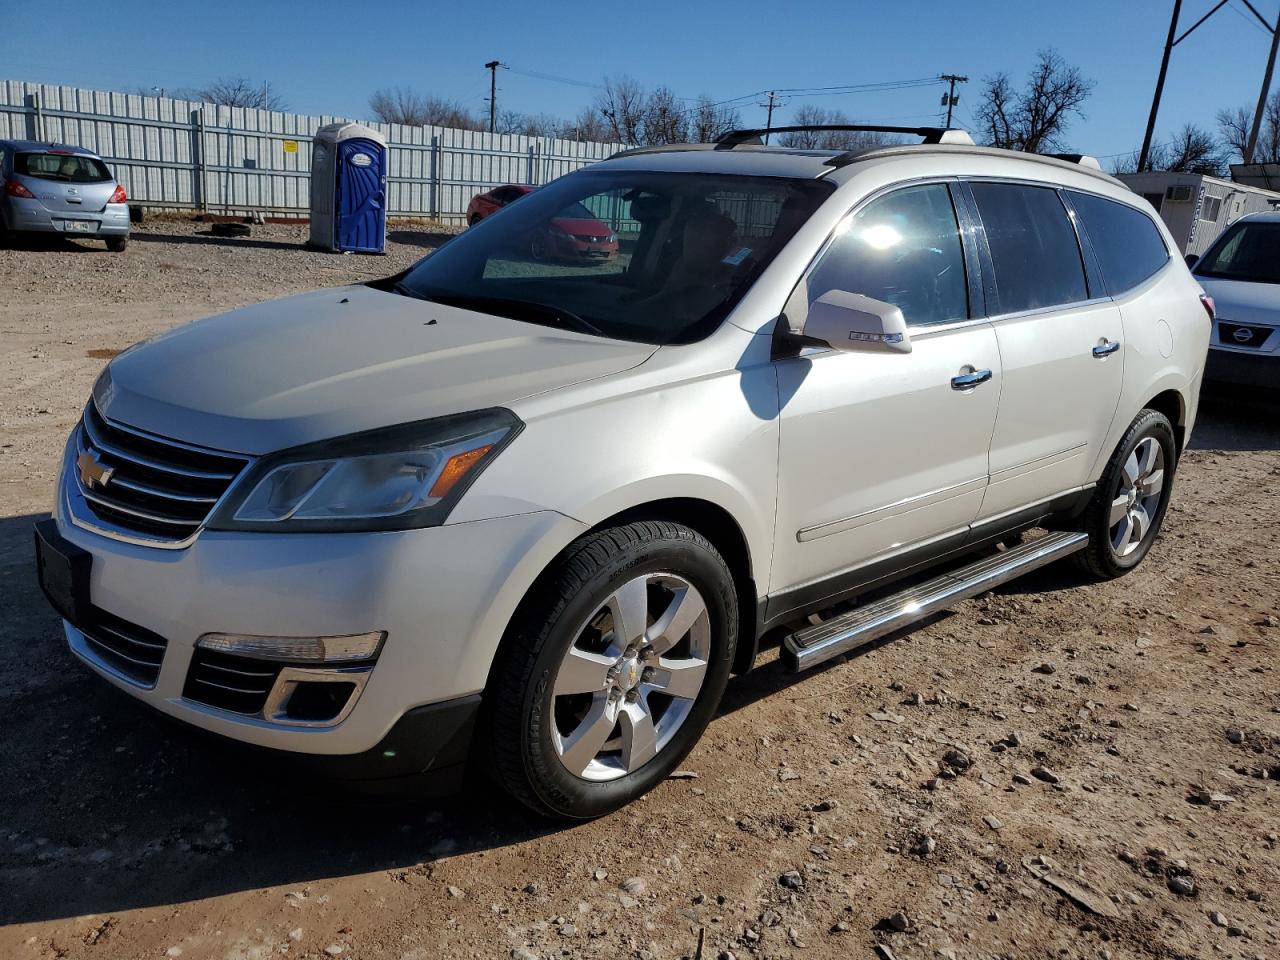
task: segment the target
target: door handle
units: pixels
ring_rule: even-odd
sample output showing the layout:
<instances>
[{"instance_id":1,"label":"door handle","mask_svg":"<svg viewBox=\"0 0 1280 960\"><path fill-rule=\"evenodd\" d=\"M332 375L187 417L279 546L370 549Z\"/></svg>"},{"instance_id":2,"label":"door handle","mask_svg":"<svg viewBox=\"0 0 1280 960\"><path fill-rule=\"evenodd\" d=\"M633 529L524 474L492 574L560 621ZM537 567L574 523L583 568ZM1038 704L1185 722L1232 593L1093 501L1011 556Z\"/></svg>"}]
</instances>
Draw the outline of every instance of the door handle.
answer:
<instances>
[{"instance_id":1,"label":"door handle","mask_svg":"<svg viewBox=\"0 0 1280 960\"><path fill-rule=\"evenodd\" d=\"M991 369L982 369L952 377L951 382L953 389L960 390L970 389L990 380L993 375Z\"/></svg>"},{"instance_id":2,"label":"door handle","mask_svg":"<svg viewBox=\"0 0 1280 960\"><path fill-rule=\"evenodd\" d=\"M1121 343L1117 341L1111 341L1104 338L1092 348L1092 355L1096 358L1104 358L1116 352L1120 349Z\"/></svg>"}]
</instances>

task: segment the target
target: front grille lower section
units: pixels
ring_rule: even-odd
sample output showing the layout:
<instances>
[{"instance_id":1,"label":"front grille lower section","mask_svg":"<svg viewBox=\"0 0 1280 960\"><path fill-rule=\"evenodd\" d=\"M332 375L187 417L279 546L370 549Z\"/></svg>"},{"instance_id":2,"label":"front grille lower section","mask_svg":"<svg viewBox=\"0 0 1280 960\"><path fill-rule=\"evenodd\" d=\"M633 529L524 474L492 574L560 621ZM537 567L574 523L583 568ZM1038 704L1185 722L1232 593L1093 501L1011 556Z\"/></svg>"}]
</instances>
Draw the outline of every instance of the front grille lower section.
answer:
<instances>
[{"instance_id":1,"label":"front grille lower section","mask_svg":"<svg viewBox=\"0 0 1280 960\"><path fill-rule=\"evenodd\" d=\"M213 451L172 441L106 421L90 402L76 434L76 462L70 465L76 484L90 511L108 524L160 540L184 541L196 533L216 504L248 463L248 457Z\"/></svg>"},{"instance_id":2,"label":"front grille lower section","mask_svg":"<svg viewBox=\"0 0 1280 960\"><path fill-rule=\"evenodd\" d=\"M94 607L90 623L75 624L83 637L86 650L92 657L115 672L143 687L155 687L167 646L166 638Z\"/></svg>"},{"instance_id":3,"label":"front grille lower section","mask_svg":"<svg viewBox=\"0 0 1280 960\"><path fill-rule=\"evenodd\" d=\"M186 699L229 712L257 717L262 712L282 668L281 664L203 649L196 647L190 664L183 694Z\"/></svg>"}]
</instances>

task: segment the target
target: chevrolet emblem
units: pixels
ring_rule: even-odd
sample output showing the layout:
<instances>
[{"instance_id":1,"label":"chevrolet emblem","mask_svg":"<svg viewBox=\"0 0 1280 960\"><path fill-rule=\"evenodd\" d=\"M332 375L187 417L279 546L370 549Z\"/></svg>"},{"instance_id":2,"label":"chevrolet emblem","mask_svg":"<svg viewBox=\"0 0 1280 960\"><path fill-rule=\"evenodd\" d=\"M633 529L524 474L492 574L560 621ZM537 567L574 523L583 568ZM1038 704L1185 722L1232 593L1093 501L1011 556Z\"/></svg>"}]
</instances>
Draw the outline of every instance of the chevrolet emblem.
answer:
<instances>
[{"instance_id":1,"label":"chevrolet emblem","mask_svg":"<svg viewBox=\"0 0 1280 960\"><path fill-rule=\"evenodd\" d=\"M103 464L94 451L85 451L78 456L77 463L80 479L86 488L105 487L114 473L114 469Z\"/></svg>"}]
</instances>

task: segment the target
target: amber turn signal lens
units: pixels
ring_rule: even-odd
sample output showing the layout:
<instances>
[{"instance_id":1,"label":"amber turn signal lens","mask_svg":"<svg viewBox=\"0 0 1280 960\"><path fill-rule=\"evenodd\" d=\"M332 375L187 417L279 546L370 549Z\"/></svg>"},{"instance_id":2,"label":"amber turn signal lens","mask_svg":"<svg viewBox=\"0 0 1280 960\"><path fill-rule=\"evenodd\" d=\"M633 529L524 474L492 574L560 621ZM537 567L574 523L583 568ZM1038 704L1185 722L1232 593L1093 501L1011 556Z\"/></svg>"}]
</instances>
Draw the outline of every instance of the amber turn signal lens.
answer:
<instances>
[{"instance_id":1,"label":"amber turn signal lens","mask_svg":"<svg viewBox=\"0 0 1280 960\"><path fill-rule=\"evenodd\" d=\"M442 498L448 495L456 485L470 470L477 463L493 448L493 444L489 444L454 455L447 462L429 492L429 496L433 498Z\"/></svg>"}]
</instances>

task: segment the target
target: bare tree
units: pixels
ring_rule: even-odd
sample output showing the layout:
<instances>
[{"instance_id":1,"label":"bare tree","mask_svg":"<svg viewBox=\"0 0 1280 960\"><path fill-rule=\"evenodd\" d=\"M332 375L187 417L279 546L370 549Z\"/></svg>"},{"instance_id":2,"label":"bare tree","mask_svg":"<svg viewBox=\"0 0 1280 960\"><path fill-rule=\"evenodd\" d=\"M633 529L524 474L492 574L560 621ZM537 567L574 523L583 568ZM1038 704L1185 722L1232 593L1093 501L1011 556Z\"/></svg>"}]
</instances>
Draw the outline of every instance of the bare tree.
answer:
<instances>
[{"instance_id":1,"label":"bare tree","mask_svg":"<svg viewBox=\"0 0 1280 960\"><path fill-rule=\"evenodd\" d=\"M975 116L981 135L992 146L1029 152L1050 152L1063 146L1062 138L1072 116L1083 117L1082 106L1093 90L1094 82L1084 77L1077 68L1068 64L1053 50L1042 50L1023 90L1015 90L1007 74L1000 73L986 79Z\"/></svg>"},{"instance_id":2,"label":"bare tree","mask_svg":"<svg viewBox=\"0 0 1280 960\"><path fill-rule=\"evenodd\" d=\"M563 135L564 124L558 118L546 113L528 114L512 110L499 112L496 122L496 133L515 134L536 137L559 137Z\"/></svg>"},{"instance_id":3,"label":"bare tree","mask_svg":"<svg viewBox=\"0 0 1280 960\"><path fill-rule=\"evenodd\" d=\"M705 143L714 141L724 134L742 125L741 116L736 108L716 104L709 96L702 95L697 101L690 114L689 121L689 130L691 138L694 142Z\"/></svg>"},{"instance_id":4,"label":"bare tree","mask_svg":"<svg viewBox=\"0 0 1280 960\"><path fill-rule=\"evenodd\" d=\"M643 144L644 124L647 96L641 85L632 78L624 76L619 78L606 78L604 89L597 98L595 108L608 126L612 140L631 146Z\"/></svg>"},{"instance_id":5,"label":"bare tree","mask_svg":"<svg viewBox=\"0 0 1280 960\"><path fill-rule=\"evenodd\" d=\"M562 129L562 135L571 139L590 142L606 142L611 141L615 138L610 125L596 107L590 107L581 111L574 120L566 123Z\"/></svg>"},{"instance_id":6,"label":"bare tree","mask_svg":"<svg viewBox=\"0 0 1280 960\"><path fill-rule=\"evenodd\" d=\"M646 143L656 145L687 142L689 125L687 112L678 97L667 86L661 86L652 91L645 99L643 118L643 136Z\"/></svg>"},{"instance_id":7,"label":"bare tree","mask_svg":"<svg viewBox=\"0 0 1280 960\"><path fill-rule=\"evenodd\" d=\"M488 126L457 101L451 101L432 95L421 94L406 88L396 88L376 90L370 97L369 106L375 118L381 122L402 124L415 126L430 125L460 129L477 130L484 129Z\"/></svg>"},{"instance_id":8,"label":"bare tree","mask_svg":"<svg viewBox=\"0 0 1280 960\"><path fill-rule=\"evenodd\" d=\"M278 111L287 109L287 104L267 81L258 82L242 77L220 78L205 86L195 90L175 91L174 96L223 106L251 108Z\"/></svg>"},{"instance_id":9,"label":"bare tree","mask_svg":"<svg viewBox=\"0 0 1280 960\"><path fill-rule=\"evenodd\" d=\"M1148 154L1148 170L1213 175L1221 174L1224 163L1223 147L1217 138L1210 132L1189 122L1175 133L1169 141L1153 143ZM1135 150L1112 163L1111 171L1114 175L1137 173L1140 151Z\"/></svg>"},{"instance_id":10,"label":"bare tree","mask_svg":"<svg viewBox=\"0 0 1280 960\"><path fill-rule=\"evenodd\" d=\"M1221 150L1212 133L1189 122L1181 128L1167 144L1162 145L1160 165L1153 168L1168 171L1215 175L1221 172L1222 166Z\"/></svg>"},{"instance_id":11,"label":"bare tree","mask_svg":"<svg viewBox=\"0 0 1280 960\"><path fill-rule=\"evenodd\" d=\"M1252 122L1252 110L1241 107L1234 109L1224 109L1219 111L1216 117L1220 136L1230 159L1242 161ZM1280 89L1267 100L1254 153L1254 162L1261 163L1280 162Z\"/></svg>"},{"instance_id":12,"label":"bare tree","mask_svg":"<svg viewBox=\"0 0 1280 960\"><path fill-rule=\"evenodd\" d=\"M777 141L782 146L810 149L845 150L867 149L898 141L890 136L870 131L837 131L808 130L779 134ZM795 109L789 125L802 126L847 125L854 123L846 114L838 110L830 110L811 104L803 104Z\"/></svg>"}]
</instances>

